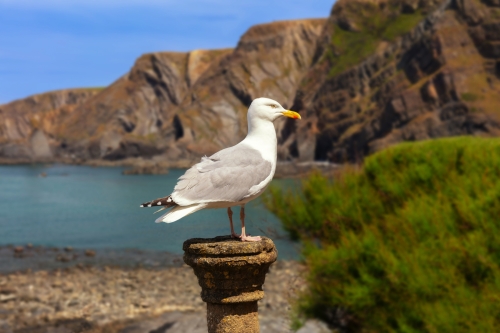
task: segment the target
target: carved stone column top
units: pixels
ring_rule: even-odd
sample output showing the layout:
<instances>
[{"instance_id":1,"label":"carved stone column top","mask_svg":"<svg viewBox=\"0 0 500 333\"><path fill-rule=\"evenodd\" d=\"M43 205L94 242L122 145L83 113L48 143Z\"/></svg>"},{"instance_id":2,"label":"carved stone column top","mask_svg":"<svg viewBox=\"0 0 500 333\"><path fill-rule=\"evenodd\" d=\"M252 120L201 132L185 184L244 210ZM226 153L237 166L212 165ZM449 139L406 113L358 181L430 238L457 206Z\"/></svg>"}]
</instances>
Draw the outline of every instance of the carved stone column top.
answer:
<instances>
[{"instance_id":1,"label":"carved stone column top","mask_svg":"<svg viewBox=\"0 0 500 333\"><path fill-rule=\"evenodd\" d=\"M185 252L184 257L184 262L193 268L202 289L201 297L205 302L214 303L236 303L256 301L262 299L264 295L262 288L268 268L277 259L277 251L271 239L265 237L259 242L243 242L233 239L229 236L221 236L210 239L191 239L184 242L183 248Z\"/></svg>"},{"instance_id":2,"label":"carved stone column top","mask_svg":"<svg viewBox=\"0 0 500 333\"><path fill-rule=\"evenodd\" d=\"M258 254L265 252L271 252L275 247L273 241L266 237L262 237L262 240L257 242L243 242L237 239L233 239L229 236L220 236L213 238L195 238L185 241L183 245L183 249L186 253L198 255L202 255L219 257L228 256L240 256Z\"/></svg>"}]
</instances>

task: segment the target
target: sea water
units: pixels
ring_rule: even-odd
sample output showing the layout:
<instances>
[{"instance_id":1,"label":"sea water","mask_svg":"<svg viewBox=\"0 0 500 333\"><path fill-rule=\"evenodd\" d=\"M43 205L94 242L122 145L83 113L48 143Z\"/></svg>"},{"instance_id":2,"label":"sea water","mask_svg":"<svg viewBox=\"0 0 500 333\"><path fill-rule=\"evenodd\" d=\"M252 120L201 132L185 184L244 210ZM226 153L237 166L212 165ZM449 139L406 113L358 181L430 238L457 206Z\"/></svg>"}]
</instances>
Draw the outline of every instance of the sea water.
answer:
<instances>
[{"instance_id":1,"label":"sea water","mask_svg":"<svg viewBox=\"0 0 500 333\"><path fill-rule=\"evenodd\" d=\"M139 208L140 203L170 194L178 179L185 170L172 170L166 175L146 175L128 176L122 175L123 168L58 165L24 165L22 166L0 166L0 245L21 245L29 243L34 245L99 249L134 249L164 251L176 254L182 253L182 244L186 239L198 237L207 238L230 233L226 209L202 210L171 224L153 222L162 213L152 214L158 208ZM245 205L246 218L245 222L247 233L267 236L273 239L278 249L280 259L298 259L298 245L288 239L278 219L265 208L259 198ZM233 207L235 230L240 231L239 207ZM279 186L290 186L290 181L272 181Z\"/></svg>"}]
</instances>

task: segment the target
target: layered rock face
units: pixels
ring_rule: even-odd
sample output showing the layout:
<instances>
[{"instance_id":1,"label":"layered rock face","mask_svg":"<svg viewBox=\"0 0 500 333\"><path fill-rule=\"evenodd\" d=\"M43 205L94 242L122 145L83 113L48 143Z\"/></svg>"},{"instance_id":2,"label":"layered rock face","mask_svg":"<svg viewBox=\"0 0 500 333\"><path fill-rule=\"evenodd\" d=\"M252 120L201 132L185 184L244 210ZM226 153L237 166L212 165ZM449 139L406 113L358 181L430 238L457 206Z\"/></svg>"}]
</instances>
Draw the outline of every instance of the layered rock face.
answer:
<instances>
[{"instance_id":1,"label":"layered rock face","mask_svg":"<svg viewBox=\"0 0 500 333\"><path fill-rule=\"evenodd\" d=\"M242 37L234 51L222 60L217 66L213 66L202 75L178 110L179 120L184 136L176 142L175 146L196 156L207 154L236 143L243 139L247 132L246 111L252 100L259 97L268 97L280 101L284 107L291 106L298 86L310 66L316 45L316 41L326 20L319 19L315 20L283 21L251 27ZM276 125L281 128L282 123Z\"/></svg>"},{"instance_id":2,"label":"layered rock face","mask_svg":"<svg viewBox=\"0 0 500 333\"><path fill-rule=\"evenodd\" d=\"M210 66L217 65L232 49L207 51L199 50L186 53L176 53L170 52L147 54L138 59L129 73L115 82L99 94L89 99L77 108L73 114L65 119L61 124L62 135L65 139L66 146L58 150L59 156L75 156L80 159L95 159L120 160L129 157L150 157L161 154L177 138L183 136L176 110L198 79Z\"/></svg>"},{"instance_id":3,"label":"layered rock face","mask_svg":"<svg viewBox=\"0 0 500 333\"><path fill-rule=\"evenodd\" d=\"M236 143L246 135L246 109L255 97L266 96L282 101L284 105L291 105L298 85L311 63L317 39L326 20L320 19L306 20L278 22L251 27L243 36L235 49L213 50L208 51L198 50L186 53L165 52L144 55L137 60L130 72L99 93L86 96L73 105L70 112L62 113L52 121L50 130L32 125L34 117L45 119L45 114L29 107L29 99L8 104L0 108L8 125L17 114L2 110L20 109L14 105L22 104L28 111L23 119L26 133L14 152L8 146L17 135L6 136L1 131L0 156L36 159L40 156L27 148L35 130L48 141L37 149L41 152L50 151L51 158L73 161L103 160L118 161L135 157L156 158L173 162L186 161L186 165L202 156Z\"/></svg>"},{"instance_id":4,"label":"layered rock face","mask_svg":"<svg viewBox=\"0 0 500 333\"><path fill-rule=\"evenodd\" d=\"M60 129L58 125L62 120L72 114L78 106L91 97L99 93L103 89L97 88L88 89L71 89L52 92L36 95L4 105L0 106L0 157L24 160L36 159L41 160L49 160L54 158L53 147L59 145Z\"/></svg>"},{"instance_id":5,"label":"layered rock face","mask_svg":"<svg viewBox=\"0 0 500 333\"><path fill-rule=\"evenodd\" d=\"M282 149L290 156L305 160L328 160L336 162L358 161L366 155L399 142L468 134L475 135L496 136L500 134L499 110L500 98L500 8L496 2L472 0L442 1L338 0L320 38L313 65L303 81L295 99L294 107L302 113L305 120L299 128L291 130Z\"/></svg>"},{"instance_id":6,"label":"layered rock face","mask_svg":"<svg viewBox=\"0 0 500 333\"><path fill-rule=\"evenodd\" d=\"M187 166L200 157L236 143L246 135L246 108L255 97L269 97L304 115L301 122L278 122L279 158L283 160L349 162L362 160L364 156L399 142L458 135L500 136L500 101L500 3L496 0L337 0L328 19L285 21L253 26L243 35L235 49L196 51L185 53L164 52L144 55L137 60L130 72L102 91L78 90L45 94L0 106L0 158L50 159L70 161L107 160L119 163L133 157L151 158L178 166Z\"/></svg>"}]
</instances>

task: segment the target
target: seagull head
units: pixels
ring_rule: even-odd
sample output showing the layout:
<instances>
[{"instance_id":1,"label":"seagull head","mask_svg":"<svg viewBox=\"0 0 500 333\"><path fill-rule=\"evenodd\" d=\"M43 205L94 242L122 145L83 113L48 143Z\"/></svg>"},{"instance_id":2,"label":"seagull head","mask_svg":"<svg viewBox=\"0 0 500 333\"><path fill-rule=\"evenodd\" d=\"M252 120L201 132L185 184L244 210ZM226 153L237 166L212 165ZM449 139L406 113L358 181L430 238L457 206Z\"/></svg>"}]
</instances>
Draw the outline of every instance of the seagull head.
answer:
<instances>
[{"instance_id":1,"label":"seagull head","mask_svg":"<svg viewBox=\"0 0 500 333\"><path fill-rule=\"evenodd\" d=\"M257 98L252 102L248 111L248 118L258 118L269 121L273 122L277 119L283 116L295 119L301 119L301 116L296 112L284 109L279 103L274 100L267 98Z\"/></svg>"}]
</instances>

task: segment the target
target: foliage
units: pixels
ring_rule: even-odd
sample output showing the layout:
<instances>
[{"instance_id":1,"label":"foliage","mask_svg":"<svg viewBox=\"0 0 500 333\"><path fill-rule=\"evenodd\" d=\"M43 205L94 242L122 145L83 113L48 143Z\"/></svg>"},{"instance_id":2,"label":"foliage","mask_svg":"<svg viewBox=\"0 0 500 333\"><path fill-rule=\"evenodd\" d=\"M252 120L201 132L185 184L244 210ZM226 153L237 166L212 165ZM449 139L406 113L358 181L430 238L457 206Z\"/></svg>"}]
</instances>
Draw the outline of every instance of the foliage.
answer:
<instances>
[{"instance_id":1,"label":"foliage","mask_svg":"<svg viewBox=\"0 0 500 333\"><path fill-rule=\"evenodd\" d=\"M462 100L469 102L473 102L478 100L479 98L476 94L472 93L465 92L467 93L462 93L461 96Z\"/></svg>"},{"instance_id":2,"label":"foliage","mask_svg":"<svg viewBox=\"0 0 500 333\"><path fill-rule=\"evenodd\" d=\"M348 31L336 26L331 39L330 48L326 55L332 64L329 75L334 76L355 65L365 58L374 53L377 47L381 41L392 41L413 29L424 17L419 11L411 14L402 14L391 12L386 13L382 11L373 4L368 3L360 9L356 5L356 11L354 20L357 28L356 31Z\"/></svg>"},{"instance_id":3,"label":"foliage","mask_svg":"<svg viewBox=\"0 0 500 333\"><path fill-rule=\"evenodd\" d=\"M362 168L347 170L329 180L316 173L305 181L301 193L283 193L274 187L265 200L268 208L280 218L291 235L305 244L304 257L309 268L308 291L303 295L299 304L299 311L306 316L319 317L348 332L500 332L500 139L460 137L402 144L367 158Z\"/></svg>"},{"instance_id":4,"label":"foliage","mask_svg":"<svg viewBox=\"0 0 500 333\"><path fill-rule=\"evenodd\" d=\"M99 91L103 90L107 88L106 86L98 86L94 87L87 87L82 89L92 90L96 90Z\"/></svg>"}]
</instances>

